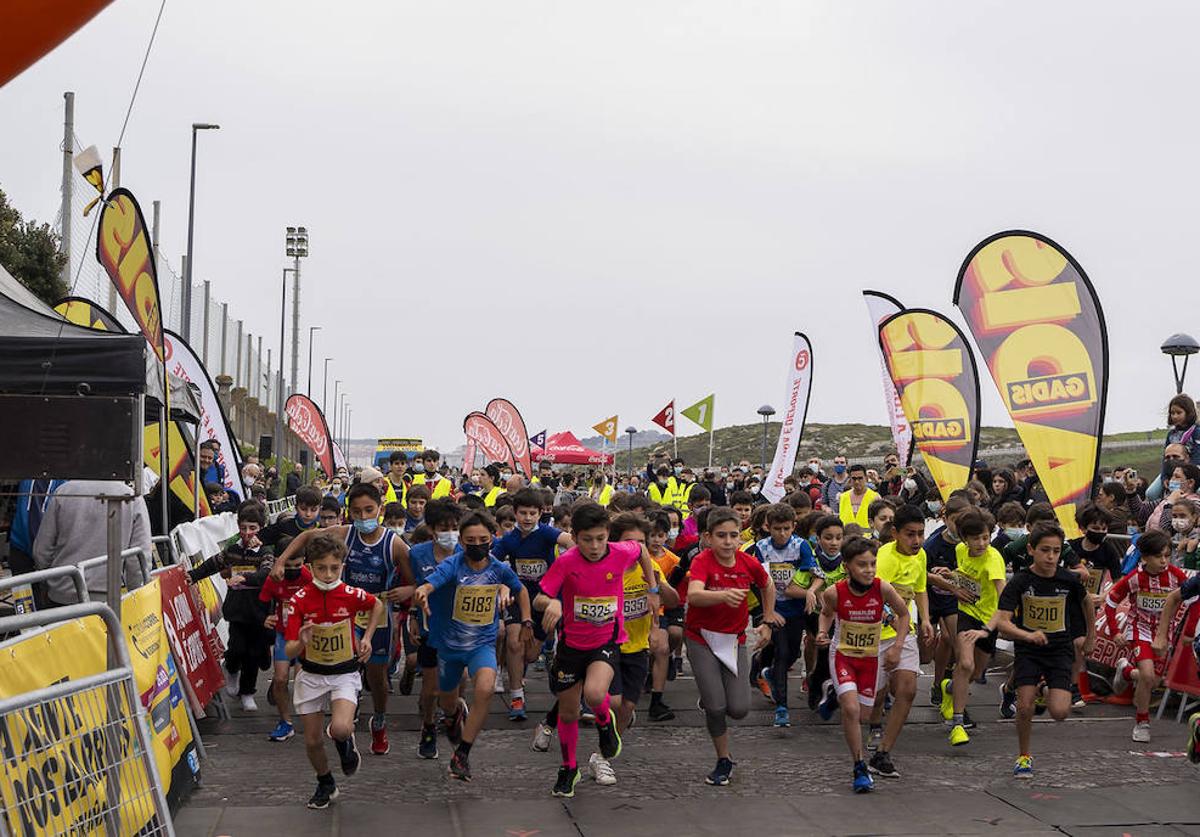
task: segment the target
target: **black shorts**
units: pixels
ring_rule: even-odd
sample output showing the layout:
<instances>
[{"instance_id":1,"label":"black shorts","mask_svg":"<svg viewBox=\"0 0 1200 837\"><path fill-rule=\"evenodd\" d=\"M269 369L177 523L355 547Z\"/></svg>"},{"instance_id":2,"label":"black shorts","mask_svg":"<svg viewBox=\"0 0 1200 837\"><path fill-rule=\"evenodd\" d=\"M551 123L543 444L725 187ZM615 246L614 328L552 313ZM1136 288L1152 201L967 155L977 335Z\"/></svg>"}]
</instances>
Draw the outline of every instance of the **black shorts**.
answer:
<instances>
[{"instance_id":1,"label":"black shorts","mask_svg":"<svg viewBox=\"0 0 1200 837\"><path fill-rule=\"evenodd\" d=\"M533 634L538 641L543 643L547 640L547 635L543 628L541 616L542 612L530 610L533 624ZM518 602L513 601L506 610L504 616L504 626L521 624L521 620Z\"/></svg>"},{"instance_id":2,"label":"black shorts","mask_svg":"<svg viewBox=\"0 0 1200 837\"><path fill-rule=\"evenodd\" d=\"M974 630L985 630L985 625L974 617L959 610L957 624L957 633ZM976 641L975 648L988 654L995 654L998 630L993 629L983 638Z\"/></svg>"},{"instance_id":3,"label":"black shorts","mask_svg":"<svg viewBox=\"0 0 1200 837\"><path fill-rule=\"evenodd\" d=\"M1072 683L1072 671L1075 655L1073 646L1057 651L1041 649L1026 651L1024 644L1017 644L1014 657L1013 682L1015 687L1038 685L1043 679L1049 689L1070 690Z\"/></svg>"},{"instance_id":4,"label":"black shorts","mask_svg":"<svg viewBox=\"0 0 1200 837\"><path fill-rule=\"evenodd\" d=\"M619 669L619 647L613 642L594 649L582 650L570 648L565 641L560 640L549 673L549 680L552 691L556 693L564 691L584 682L588 667L594 662L603 662L614 669L614 679Z\"/></svg>"},{"instance_id":5,"label":"black shorts","mask_svg":"<svg viewBox=\"0 0 1200 837\"><path fill-rule=\"evenodd\" d=\"M685 608L681 607L665 609L659 620L660 628L665 629L673 627L683 628L685 616Z\"/></svg>"},{"instance_id":6,"label":"black shorts","mask_svg":"<svg viewBox=\"0 0 1200 837\"><path fill-rule=\"evenodd\" d=\"M929 595L929 609L931 622L936 622L941 619L948 617L957 615L959 611L957 598L953 597L949 597ZM933 589L931 585L929 589Z\"/></svg>"},{"instance_id":7,"label":"black shorts","mask_svg":"<svg viewBox=\"0 0 1200 837\"><path fill-rule=\"evenodd\" d=\"M649 654L647 650L630 653L620 653L619 663L614 670L614 676L608 691L609 695L619 695L623 700L636 704L644 690L646 678L649 671Z\"/></svg>"},{"instance_id":8,"label":"black shorts","mask_svg":"<svg viewBox=\"0 0 1200 837\"><path fill-rule=\"evenodd\" d=\"M428 643L428 636L421 640L416 649L416 655L418 667L423 669L438 668L438 658L437 649Z\"/></svg>"}]
</instances>

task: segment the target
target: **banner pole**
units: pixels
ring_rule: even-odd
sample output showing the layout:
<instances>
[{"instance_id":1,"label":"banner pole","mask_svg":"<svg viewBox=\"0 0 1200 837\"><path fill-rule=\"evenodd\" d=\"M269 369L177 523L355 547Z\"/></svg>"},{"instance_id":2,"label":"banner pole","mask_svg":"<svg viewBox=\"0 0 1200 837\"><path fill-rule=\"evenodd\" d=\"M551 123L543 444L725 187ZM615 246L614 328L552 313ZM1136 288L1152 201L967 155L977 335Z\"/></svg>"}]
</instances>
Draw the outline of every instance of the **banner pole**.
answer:
<instances>
[{"instance_id":1,"label":"banner pole","mask_svg":"<svg viewBox=\"0 0 1200 837\"><path fill-rule=\"evenodd\" d=\"M167 461L167 448L168 426L167 411L165 404L160 413L159 428L160 439L159 452L159 484L161 505L162 531L164 535L170 535L169 516L169 495L170 488L169 483Z\"/></svg>"},{"instance_id":2,"label":"banner pole","mask_svg":"<svg viewBox=\"0 0 1200 837\"><path fill-rule=\"evenodd\" d=\"M713 461L714 433L714 429L710 427L710 443L709 448L708 467L711 468Z\"/></svg>"}]
</instances>

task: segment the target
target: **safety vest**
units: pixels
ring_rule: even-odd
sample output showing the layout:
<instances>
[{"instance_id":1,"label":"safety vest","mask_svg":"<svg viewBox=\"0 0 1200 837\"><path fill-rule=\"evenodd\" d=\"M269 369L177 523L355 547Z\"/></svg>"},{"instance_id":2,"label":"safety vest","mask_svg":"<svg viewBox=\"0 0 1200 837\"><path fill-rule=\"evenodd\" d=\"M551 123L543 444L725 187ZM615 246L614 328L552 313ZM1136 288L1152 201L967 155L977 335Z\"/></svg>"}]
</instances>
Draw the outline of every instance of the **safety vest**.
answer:
<instances>
[{"instance_id":1,"label":"safety vest","mask_svg":"<svg viewBox=\"0 0 1200 837\"><path fill-rule=\"evenodd\" d=\"M675 481L672 493L672 503L682 514L684 518L690 516L690 512L688 508L688 501L695 483L685 483L681 481ZM670 481L667 488L672 489ZM676 479L672 476L671 480Z\"/></svg>"},{"instance_id":2,"label":"safety vest","mask_svg":"<svg viewBox=\"0 0 1200 837\"><path fill-rule=\"evenodd\" d=\"M505 490L499 486L495 486L484 495L481 491L479 496L482 496L486 507L490 508L495 506L496 501L500 495L504 494Z\"/></svg>"},{"instance_id":3,"label":"safety vest","mask_svg":"<svg viewBox=\"0 0 1200 837\"><path fill-rule=\"evenodd\" d=\"M407 508L407 490L408 486L407 483L402 482L400 487L399 496L399 502ZM388 483L394 494L396 493L396 486L389 478Z\"/></svg>"},{"instance_id":4,"label":"safety vest","mask_svg":"<svg viewBox=\"0 0 1200 837\"><path fill-rule=\"evenodd\" d=\"M839 517L844 525L852 523L859 525L865 531L870 531L870 524L868 510L871 503L878 499L880 495L868 487L856 514L853 509L851 498L852 491L848 489L842 492L839 498Z\"/></svg>"},{"instance_id":5,"label":"safety vest","mask_svg":"<svg viewBox=\"0 0 1200 837\"><path fill-rule=\"evenodd\" d=\"M653 502L661 506L673 505L673 478L669 478L665 487L660 488L657 481L651 482L647 490L648 497Z\"/></svg>"},{"instance_id":6,"label":"safety vest","mask_svg":"<svg viewBox=\"0 0 1200 837\"><path fill-rule=\"evenodd\" d=\"M613 486L606 483L601 490L598 498L596 498L596 502L601 506L606 507L610 504L613 494Z\"/></svg>"}]
</instances>

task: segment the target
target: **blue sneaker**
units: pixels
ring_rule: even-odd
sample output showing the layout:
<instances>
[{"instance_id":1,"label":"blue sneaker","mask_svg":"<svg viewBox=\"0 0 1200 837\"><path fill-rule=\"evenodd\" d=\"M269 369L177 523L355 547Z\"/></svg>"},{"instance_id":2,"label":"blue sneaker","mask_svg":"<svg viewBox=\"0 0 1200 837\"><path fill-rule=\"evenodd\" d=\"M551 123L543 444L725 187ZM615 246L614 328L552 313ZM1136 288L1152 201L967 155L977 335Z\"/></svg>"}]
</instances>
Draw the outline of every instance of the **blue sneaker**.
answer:
<instances>
[{"instance_id":1,"label":"blue sneaker","mask_svg":"<svg viewBox=\"0 0 1200 837\"><path fill-rule=\"evenodd\" d=\"M276 727L272 730L268 737L271 742L283 742L294 736L294 726L290 723L280 720Z\"/></svg>"},{"instance_id":2,"label":"blue sneaker","mask_svg":"<svg viewBox=\"0 0 1200 837\"><path fill-rule=\"evenodd\" d=\"M786 706L777 706L775 710L774 721L774 726L780 728L790 727L790 719L789 712Z\"/></svg>"},{"instance_id":3,"label":"blue sneaker","mask_svg":"<svg viewBox=\"0 0 1200 837\"><path fill-rule=\"evenodd\" d=\"M822 719L827 721L831 719L838 706L838 699L835 687L834 688L832 681L826 680L824 686L825 693L817 708L818 713Z\"/></svg>"},{"instance_id":4,"label":"blue sneaker","mask_svg":"<svg viewBox=\"0 0 1200 837\"><path fill-rule=\"evenodd\" d=\"M853 789L855 793L867 793L872 791L874 787L874 783L867 766L864 761L859 761L855 763L854 770Z\"/></svg>"},{"instance_id":5,"label":"blue sneaker","mask_svg":"<svg viewBox=\"0 0 1200 837\"><path fill-rule=\"evenodd\" d=\"M1022 779L1029 779L1033 777L1033 761L1031 756L1027 755L1021 755L1016 760L1013 772L1015 778Z\"/></svg>"},{"instance_id":6,"label":"blue sneaker","mask_svg":"<svg viewBox=\"0 0 1200 837\"><path fill-rule=\"evenodd\" d=\"M514 697L511 702L508 717L510 721L523 721L527 718L525 706L525 702L523 697Z\"/></svg>"}]
</instances>

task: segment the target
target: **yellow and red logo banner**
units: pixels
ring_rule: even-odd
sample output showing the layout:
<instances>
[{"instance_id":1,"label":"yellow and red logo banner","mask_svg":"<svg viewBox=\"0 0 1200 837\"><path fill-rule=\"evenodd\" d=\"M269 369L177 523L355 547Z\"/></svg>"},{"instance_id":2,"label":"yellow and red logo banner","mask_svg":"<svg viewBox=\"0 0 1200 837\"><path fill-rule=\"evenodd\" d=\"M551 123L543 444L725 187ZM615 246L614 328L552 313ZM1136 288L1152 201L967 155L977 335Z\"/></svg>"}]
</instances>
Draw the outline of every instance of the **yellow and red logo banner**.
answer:
<instances>
[{"instance_id":1,"label":"yellow and red logo banner","mask_svg":"<svg viewBox=\"0 0 1200 837\"><path fill-rule=\"evenodd\" d=\"M1008 231L991 236L971 250L959 273L953 299L965 318L1062 527L1070 534L1076 534L1075 508L1089 498L1098 463L1107 389L1108 341L1103 313L1093 288L1082 267L1060 246L1036 232Z\"/></svg>"},{"instance_id":2,"label":"yellow and red logo banner","mask_svg":"<svg viewBox=\"0 0 1200 837\"><path fill-rule=\"evenodd\" d=\"M164 362L163 328L158 281L151 242L142 212L132 193L125 189L119 188L112 191L103 202L97 235L97 258L106 271L145 337L153 348L160 362Z\"/></svg>"},{"instance_id":3,"label":"yellow and red logo banner","mask_svg":"<svg viewBox=\"0 0 1200 837\"><path fill-rule=\"evenodd\" d=\"M952 491L965 487L969 480L978 442L980 403L978 376L973 355L965 337L955 324L936 312L923 309L908 309L888 317L879 324L879 343L886 365L914 439L944 501Z\"/></svg>"}]
</instances>

